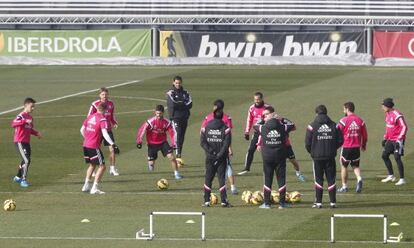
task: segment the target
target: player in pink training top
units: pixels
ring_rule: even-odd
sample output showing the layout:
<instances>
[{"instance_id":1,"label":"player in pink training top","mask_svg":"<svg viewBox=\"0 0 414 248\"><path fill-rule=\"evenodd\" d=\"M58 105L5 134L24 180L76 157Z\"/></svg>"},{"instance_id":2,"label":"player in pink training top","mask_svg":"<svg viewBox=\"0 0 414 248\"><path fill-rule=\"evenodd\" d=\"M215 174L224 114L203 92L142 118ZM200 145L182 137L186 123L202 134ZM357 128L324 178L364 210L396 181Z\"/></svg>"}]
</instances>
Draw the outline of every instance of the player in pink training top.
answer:
<instances>
[{"instance_id":1,"label":"player in pink training top","mask_svg":"<svg viewBox=\"0 0 414 248\"><path fill-rule=\"evenodd\" d=\"M183 179L179 172L176 160L173 154L173 147L176 147L175 133L172 124L172 122L164 118L164 105L157 105L155 109L155 116L151 118L144 122L138 130L136 141L138 149L141 149L144 135L146 134L146 138L148 147L148 167L150 171L154 170L155 161L158 156L158 151L162 152L163 156L168 158L174 171L174 176L176 180ZM171 142L173 146L170 146L167 140L167 132L169 132Z\"/></svg>"},{"instance_id":2,"label":"player in pink training top","mask_svg":"<svg viewBox=\"0 0 414 248\"><path fill-rule=\"evenodd\" d=\"M252 129L253 125L259 122L263 122L263 114L262 114L266 107L271 106L264 102L263 98L263 94L260 92L256 92L254 95L254 104L250 106L248 111L245 131L244 136L246 140L250 140L250 130ZM242 175L248 173L250 170L251 165L253 161L254 156L254 152L256 151L259 134L255 130L247 152L245 162L245 166L244 170L238 173L238 175Z\"/></svg>"},{"instance_id":3,"label":"player in pink training top","mask_svg":"<svg viewBox=\"0 0 414 248\"><path fill-rule=\"evenodd\" d=\"M32 111L34 110L36 101L31 98L26 98L24 101L24 108L22 112L12 121L11 125L14 130L14 141L17 151L19 155L22 160L18 166L18 170L17 174L13 179L13 181L20 184L20 186L25 188L29 186L29 185L26 179L31 160L31 148L30 143L31 135L37 136L38 138L42 137L41 133L35 130L34 127L33 119L31 115Z\"/></svg>"},{"instance_id":4,"label":"player in pink training top","mask_svg":"<svg viewBox=\"0 0 414 248\"><path fill-rule=\"evenodd\" d=\"M231 191L233 195L239 194L238 193L235 183L235 177L234 177L231 163L231 159L233 155L232 149L230 144L228 154L229 155L227 161L226 174L231 186ZM219 110L223 111L224 107L224 101L220 99L218 99L212 104L214 105L213 110L213 112L207 115L203 121L201 125L201 132L203 132L209 121L213 120L214 118L214 111ZM230 116L224 113L222 119L225 124L225 125L231 129L233 128L232 120Z\"/></svg>"},{"instance_id":5,"label":"player in pink training top","mask_svg":"<svg viewBox=\"0 0 414 248\"><path fill-rule=\"evenodd\" d=\"M392 98L383 99L382 108L385 113L386 128L383 140L382 145L384 149L382 155L382 159L383 159L388 171L388 176L384 179L382 179L382 182L394 182L396 178L394 174L391 161L388 157L393 153L397 164L399 172L400 178L398 182L394 185L400 186L399 185L407 184L404 178L404 168L403 163L401 158L404 154L404 146L406 135L408 129L402 113L398 110L393 108L394 107L394 103Z\"/></svg>"},{"instance_id":6,"label":"player in pink training top","mask_svg":"<svg viewBox=\"0 0 414 248\"><path fill-rule=\"evenodd\" d=\"M112 128L117 129L118 125L118 123L116 119L115 118L115 107L113 101L109 100L109 92L107 88L103 87L99 89L99 95L100 99L93 102L88 113L88 117L89 116L97 112L97 107L102 103L106 103L107 105L107 109L104 114L105 118L107 119L108 125L107 131L112 140L115 142L114 134L113 133ZM115 166L116 161L115 156L116 156L114 151L112 147L104 138L103 140L104 146L108 146L109 148L109 153L110 167L109 171L110 175L117 176L119 176L119 173Z\"/></svg>"},{"instance_id":7,"label":"player in pink training top","mask_svg":"<svg viewBox=\"0 0 414 248\"><path fill-rule=\"evenodd\" d=\"M362 189L362 180L360 168L360 149L365 152L368 139L367 129L365 123L359 116L354 113L355 109L355 106L353 102L346 102L343 106L345 117L341 119L337 125L340 130L342 131L344 143L343 142L340 158L340 162L342 166L341 171L342 187L336 191L340 193L348 192L348 173L347 168L350 164L352 166L354 173L357 179L356 190L357 193L360 193Z\"/></svg>"},{"instance_id":8,"label":"player in pink training top","mask_svg":"<svg viewBox=\"0 0 414 248\"><path fill-rule=\"evenodd\" d=\"M102 194L106 193L102 191L97 187L103 176L103 174L106 168L105 164L104 157L100 149L100 146L103 138L110 144L115 153L119 155L119 149L113 141L110 136L107 130L109 126L107 119L104 115L105 111L107 111L107 103L101 103L97 108L98 112L88 116L85 120L80 130L81 133L84 138L83 146L85 162L90 165L89 166L86 172L85 182L82 188L82 192L90 192L90 194ZM98 166L95 177L93 185L91 187L91 180L92 174L96 168Z\"/></svg>"}]
</instances>

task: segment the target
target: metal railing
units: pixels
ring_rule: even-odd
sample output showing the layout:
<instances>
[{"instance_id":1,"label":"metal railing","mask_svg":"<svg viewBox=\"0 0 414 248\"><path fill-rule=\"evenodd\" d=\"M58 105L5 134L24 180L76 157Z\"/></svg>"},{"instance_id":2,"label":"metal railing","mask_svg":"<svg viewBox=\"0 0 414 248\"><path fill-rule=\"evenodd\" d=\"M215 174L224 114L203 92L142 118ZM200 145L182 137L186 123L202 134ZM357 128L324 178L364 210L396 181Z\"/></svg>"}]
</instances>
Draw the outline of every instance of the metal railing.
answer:
<instances>
[{"instance_id":1,"label":"metal railing","mask_svg":"<svg viewBox=\"0 0 414 248\"><path fill-rule=\"evenodd\" d=\"M109 0L76 0L72 1L62 0L0 0L0 24L119 24L166 25L170 24L179 25L222 25L239 25L243 24L258 25L320 25L343 26L414 26L414 1L382 1L346 0L342 1L328 0L198 0L127 0L123 1Z\"/></svg>"}]
</instances>

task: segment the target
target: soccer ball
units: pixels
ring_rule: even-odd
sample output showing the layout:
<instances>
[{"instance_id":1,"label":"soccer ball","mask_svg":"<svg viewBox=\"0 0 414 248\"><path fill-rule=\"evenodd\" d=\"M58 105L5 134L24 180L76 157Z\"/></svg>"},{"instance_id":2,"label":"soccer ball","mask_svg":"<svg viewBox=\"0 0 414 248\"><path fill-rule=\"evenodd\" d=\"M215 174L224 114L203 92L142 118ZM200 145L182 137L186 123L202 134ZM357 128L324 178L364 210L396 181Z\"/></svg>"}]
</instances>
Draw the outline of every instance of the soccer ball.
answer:
<instances>
[{"instance_id":1,"label":"soccer ball","mask_svg":"<svg viewBox=\"0 0 414 248\"><path fill-rule=\"evenodd\" d=\"M279 192L274 190L272 190L271 195L271 202L274 203L279 203Z\"/></svg>"},{"instance_id":2,"label":"soccer ball","mask_svg":"<svg viewBox=\"0 0 414 248\"><path fill-rule=\"evenodd\" d=\"M7 211L14 211L16 208L16 202L14 200L10 199L9 199L5 201L4 204L4 210Z\"/></svg>"},{"instance_id":3,"label":"soccer ball","mask_svg":"<svg viewBox=\"0 0 414 248\"><path fill-rule=\"evenodd\" d=\"M210 204L212 205L216 205L218 202L218 198L216 194L212 193L210 195Z\"/></svg>"},{"instance_id":4,"label":"soccer ball","mask_svg":"<svg viewBox=\"0 0 414 248\"><path fill-rule=\"evenodd\" d=\"M291 194L288 192L286 192L285 198L285 202L290 203L291 203Z\"/></svg>"},{"instance_id":5,"label":"soccer ball","mask_svg":"<svg viewBox=\"0 0 414 248\"><path fill-rule=\"evenodd\" d=\"M158 189L163 190L169 189L168 188L169 184L167 180L168 179L160 179L159 181L158 179L157 185Z\"/></svg>"},{"instance_id":6,"label":"soccer ball","mask_svg":"<svg viewBox=\"0 0 414 248\"><path fill-rule=\"evenodd\" d=\"M296 191L295 191L291 193L290 194L290 199L291 203L296 203L301 201L302 200L302 196L300 192Z\"/></svg>"},{"instance_id":7,"label":"soccer ball","mask_svg":"<svg viewBox=\"0 0 414 248\"><path fill-rule=\"evenodd\" d=\"M250 203L250 200L252 196L252 192L250 191L244 191L241 198L245 203Z\"/></svg>"},{"instance_id":8,"label":"soccer ball","mask_svg":"<svg viewBox=\"0 0 414 248\"><path fill-rule=\"evenodd\" d=\"M180 168L184 166L185 164L184 165L184 160L181 158L176 158L177 167Z\"/></svg>"},{"instance_id":9,"label":"soccer ball","mask_svg":"<svg viewBox=\"0 0 414 248\"><path fill-rule=\"evenodd\" d=\"M255 205L257 205L263 202L264 198L263 193L260 191L255 191L252 195L252 196L250 200L251 203Z\"/></svg>"}]
</instances>

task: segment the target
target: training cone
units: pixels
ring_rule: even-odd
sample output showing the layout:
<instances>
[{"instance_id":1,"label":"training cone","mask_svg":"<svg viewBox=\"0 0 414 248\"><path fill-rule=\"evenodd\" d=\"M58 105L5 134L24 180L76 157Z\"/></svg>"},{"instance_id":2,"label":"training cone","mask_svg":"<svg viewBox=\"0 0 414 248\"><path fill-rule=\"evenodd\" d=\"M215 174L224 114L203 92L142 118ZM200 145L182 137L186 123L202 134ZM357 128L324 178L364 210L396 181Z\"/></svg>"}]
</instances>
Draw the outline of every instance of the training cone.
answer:
<instances>
[{"instance_id":1,"label":"training cone","mask_svg":"<svg viewBox=\"0 0 414 248\"><path fill-rule=\"evenodd\" d=\"M91 221L88 219L83 219L82 218L81 223L88 223Z\"/></svg>"},{"instance_id":2,"label":"training cone","mask_svg":"<svg viewBox=\"0 0 414 248\"><path fill-rule=\"evenodd\" d=\"M400 224L396 222L394 222L389 225L391 226L400 226Z\"/></svg>"},{"instance_id":3,"label":"training cone","mask_svg":"<svg viewBox=\"0 0 414 248\"><path fill-rule=\"evenodd\" d=\"M194 224L195 222L196 221L189 219L191 220L188 220L184 223L189 224Z\"/></svg>"}]
</instances>

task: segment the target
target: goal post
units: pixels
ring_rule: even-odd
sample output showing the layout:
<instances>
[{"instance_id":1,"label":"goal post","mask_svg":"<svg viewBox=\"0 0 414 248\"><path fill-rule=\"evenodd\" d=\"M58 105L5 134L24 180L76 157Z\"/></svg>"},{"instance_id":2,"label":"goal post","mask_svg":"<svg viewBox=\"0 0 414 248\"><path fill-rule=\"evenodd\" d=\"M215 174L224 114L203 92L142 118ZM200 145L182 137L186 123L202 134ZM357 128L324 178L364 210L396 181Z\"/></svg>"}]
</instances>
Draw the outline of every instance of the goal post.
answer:
<instances>
[{"instance_id":1,"label":"goal post","mask_svg":"<svg viewBox=\"0 0 414 248\"><path fill-rule=\"evenodd\" d=\"M138 239L153 240L155 236L154 227L155 220L154 216L159 215L180 216L201 216L201 240L204 241L206 240L205 230L206 232L205 223L205 213L203 212L166 212L154 211L149 214L149 233L145 233L143 228L136 233L136 239Z\"/></svg>"}]
</instances>

